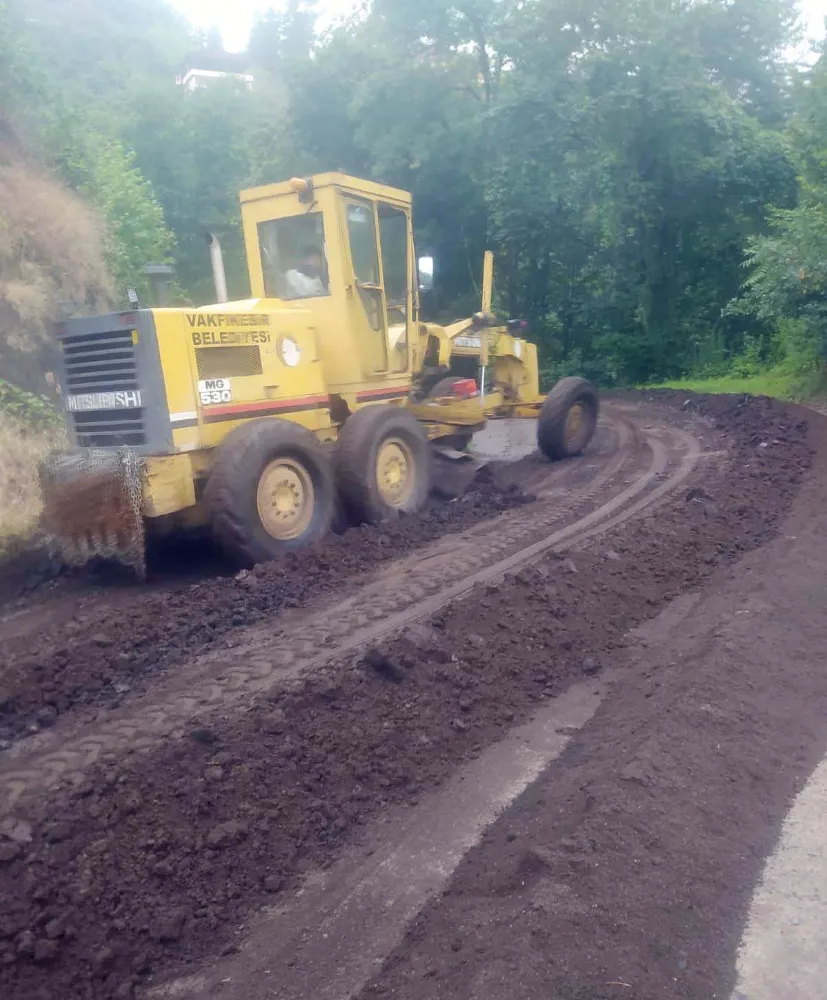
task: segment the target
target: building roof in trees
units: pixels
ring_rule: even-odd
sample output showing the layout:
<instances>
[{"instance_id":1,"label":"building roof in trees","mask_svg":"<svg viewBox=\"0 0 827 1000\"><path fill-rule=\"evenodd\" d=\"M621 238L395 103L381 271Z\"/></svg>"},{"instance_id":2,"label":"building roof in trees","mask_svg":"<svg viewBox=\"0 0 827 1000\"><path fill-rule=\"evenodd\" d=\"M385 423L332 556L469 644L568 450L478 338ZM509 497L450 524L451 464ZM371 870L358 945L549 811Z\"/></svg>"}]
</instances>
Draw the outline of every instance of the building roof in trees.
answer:
<instances>
[{"instance_id":1,"label":"building roof in trees","mask_svg":"<svg viewBox=\"0 0 827 1000\"><path fill-rule=\"evenodd\" d=\"M184 74L193 70L201 70L215 72L243 74L247 72L250 62L247 53L232 53L219 49L202 49L187 54L183 70Z\"/></svg>"}]
</instances>

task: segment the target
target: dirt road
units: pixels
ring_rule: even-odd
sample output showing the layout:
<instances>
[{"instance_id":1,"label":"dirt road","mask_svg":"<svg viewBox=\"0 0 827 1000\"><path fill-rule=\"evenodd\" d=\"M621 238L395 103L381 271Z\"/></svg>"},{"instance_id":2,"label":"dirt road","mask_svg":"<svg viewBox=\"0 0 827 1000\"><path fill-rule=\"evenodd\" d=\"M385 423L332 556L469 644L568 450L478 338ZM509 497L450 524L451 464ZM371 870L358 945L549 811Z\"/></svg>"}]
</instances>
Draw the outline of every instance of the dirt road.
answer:
<instances>
[{"instance_id":1,"label":"dirt road","mask_svg":"<svg viewBox=\"0 0 827 1000\"><path fill-rule=\"evenodd\" d=\"M824 686L810 656L821 637L806 621L818 537L813 514L827 485L820 426L766 401L628 398L608 404L594 448L580 460L552 467L528 457L481 484L468 498L382 530L352 532L308 555L234 578L158 583L144 590L91 588L70 581L7 605L0 622L2 752L0 759L0 995L11 998L160 996L285 997L645 997L726 995L748 900L796 784L817 763L827 732L814 705ZM794 642L805 651L790 664L777 655Z\"/></svg>"}]
</instances>

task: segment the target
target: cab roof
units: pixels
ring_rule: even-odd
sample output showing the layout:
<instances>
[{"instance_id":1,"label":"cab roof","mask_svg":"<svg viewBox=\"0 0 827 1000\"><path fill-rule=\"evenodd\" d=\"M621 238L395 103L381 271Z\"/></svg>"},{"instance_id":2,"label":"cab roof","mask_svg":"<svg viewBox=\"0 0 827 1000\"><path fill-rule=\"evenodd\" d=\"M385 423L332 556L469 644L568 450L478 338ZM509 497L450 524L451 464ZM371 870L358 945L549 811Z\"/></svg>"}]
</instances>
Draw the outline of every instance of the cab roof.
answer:
<instances>
[{"instance_id":1,"label":"cab roof","mask_svg":"<svg viewBox=\"0 0 827 1000\"><path fill-rule=\"evenodd\" d=\"M362 179L338 172L328 172L304 178L296 178L281 182L247 189L240 192L240 201L242 205L274 197L297 195L299 191L296 184L298 180L310 182L315 190L334 187L347 193L372 198L376 198L407 206L412 205L412 197L410 193L393 187Z\"/></svg>"}]
</instances>

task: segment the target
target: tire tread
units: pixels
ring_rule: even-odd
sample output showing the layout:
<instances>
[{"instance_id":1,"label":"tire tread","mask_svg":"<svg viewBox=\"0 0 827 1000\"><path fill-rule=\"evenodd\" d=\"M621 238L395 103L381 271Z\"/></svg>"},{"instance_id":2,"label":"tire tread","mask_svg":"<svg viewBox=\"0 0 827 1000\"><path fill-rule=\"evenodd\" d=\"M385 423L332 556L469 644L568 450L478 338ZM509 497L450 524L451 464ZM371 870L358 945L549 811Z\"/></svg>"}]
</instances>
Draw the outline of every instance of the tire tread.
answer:
<instances>
[{"instance_id":1,"label":"tire tread","mask_svg":"<svg viewBox=\"0 0 827 1000\"><path fill-rule=\"evenodd\" d=\"M336 450L334 464L339 491L352 520L376 524L387 518L390 512L381 502L374 484L376 451L382 438L392 433L407 436L417 454L415 456L425 481L415 493L414 510L423 507L430 491L430 447L424 429L412 414L402 408L384 404L369 405L350 416L341 430Z\"/></svg>"},{"instance_id":2,"label":"tire tread","mask_svg":"<svg viewBox=\"0 0 827 1000\"><path fill-rule=\"evenodd\" d=\"M213 534L222 548L244 565L251 565L262 561L262 547L247 511L249 497L245 494L251 487L255 490L262 461L268 461L280 452L309 456L315 463L324 488L315 492L329 509L330 516L323 512L310 537L300 544L309 544L326 534L332 520L335 495L332 468L312 433L302 426L280 418L260 418L233 429L218 446L203 497L211 516ZM256 468L256 482L250 483L250 468ZM284 545L285 549L300 546ZM274 549L280 544L274 540Z\"/></svg>"},{"instance_id":3,"label":"tire tread","mask_svg":"<svg viewBox=\"0 0 827 1000\"><path fill-rule=\"evenodd\" d=\"M599 408L598 396L594 385L586 379L576 376L568 376L559 380L548 395L542 407L537 426L537 441L540 449L550 460L560 460L583 452L588 445L594 432ZM572 406L579 402L585 403L589 411L592 423L591 432L583 445L573 453L568 450L565 439L565 424L567 415Z\"/></svg>"}]
</instances>

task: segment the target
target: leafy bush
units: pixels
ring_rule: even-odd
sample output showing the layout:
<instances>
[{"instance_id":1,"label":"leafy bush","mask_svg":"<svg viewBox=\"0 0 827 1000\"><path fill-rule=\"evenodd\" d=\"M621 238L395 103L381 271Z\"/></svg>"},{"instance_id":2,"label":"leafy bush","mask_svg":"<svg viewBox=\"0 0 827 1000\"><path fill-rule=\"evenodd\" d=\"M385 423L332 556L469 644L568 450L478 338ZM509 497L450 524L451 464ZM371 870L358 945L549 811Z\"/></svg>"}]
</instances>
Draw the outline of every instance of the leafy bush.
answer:
<instances>
[{"instance_id":1,"label":"leafy bush","mask_svg":"<svg viewBox=\"0 0 827 1000\"><path fill-rule=\"evenodd\" d=\"M758 374L766 367L766 357L764 356L763 345L759 337L747 334L744 338L744 346L742 352L733 358L730 365L730 373L737 377L748 377Z\"/></svg>"},{"instance_id":2,"label":"leafy bush","mask_svg":"<svg viewBox=\"0 0 827 1000\"><path fill-rule=\"evenodd\" d=\"M827 354L825 347L825 327L819 316L812 316L806 311L798 319L780 318L775 338L780 360L787 363L793 370L804 371L822 368Z\"/></svg>"},{"instance_id":3,"label":"leafy bush","mask_svg":"<svg viewBox=\"0 0 827 1000\"><path fill-rule=\"evenodd\" d=\"M60 414L48 397L24 391L0 378L0 417L9 418L32 430L46 430L60 428L63 422Z\"/></svg>"},{"instance_id":4,"label":"leafy bush","mask_svg":"<svg viewBox=\"0 0 827 1000\"><path fill-rule=\"evenodd\" d=\"M119 297L123 296L126 285L134 286L145 301L149 293L149 283L142 270L147 263L166 263L174 244L174 237L166 225L162 209L151 186L137 166L135 154L117 140L93 131L75 136L73 145L67 144L60 157L62 172L88 201L98 209L106 223L103 241L105 258L119 288Z\"/></svg>"},{"instance_id":5,"label":"leafy bush","mask_svg":"<svg viewBox=\"0 0 827 1000\"><path fill-rule=\"evenodd\" d=\"M617 369L613 358L603 356L584 359L579 349L575 349L568 357L551 366L540 369L540 383L542 391L548 391L559 379L569 376L578 376L588 379L597 385L607 387L617 385L620 381Z\"/></svg>"}]
</instances>

